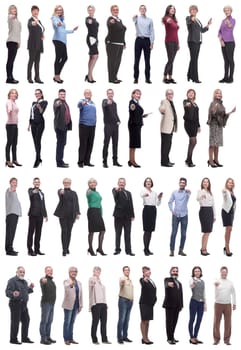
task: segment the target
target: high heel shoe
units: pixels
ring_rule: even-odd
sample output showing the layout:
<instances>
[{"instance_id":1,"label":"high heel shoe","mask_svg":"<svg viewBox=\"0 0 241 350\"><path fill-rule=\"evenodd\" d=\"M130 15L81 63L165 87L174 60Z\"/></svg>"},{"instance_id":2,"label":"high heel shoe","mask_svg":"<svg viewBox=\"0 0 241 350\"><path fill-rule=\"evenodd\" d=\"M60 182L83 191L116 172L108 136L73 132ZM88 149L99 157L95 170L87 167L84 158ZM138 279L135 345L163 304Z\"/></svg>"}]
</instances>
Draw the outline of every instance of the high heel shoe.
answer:
<instances>
[{"instance_id":1,"label":"high heel shoe","mask_svg":"<svg viewBox=\"0 0 241 350\"><path fill-rule=\"evenodd\" d=\"M20 167L23 165L21 164L17 161L13 161L13 164Z\"/></svg>"},{"instance_id":2,"label":"high heel shoe","mask_svg":"<svg viewBox=\"0 0 241 350\"><path fill-rule=\"evenodd\" d=\"M217 168L217 165L215 163L211 163L209 160L207 161L208 167L211 166L213 168Z\"/></svg>"},{"instance_id":3,"label":"high heel shoe","mask_svg":"<svg viewBox=\"0 0 241 350\"><path fill-rule=\"evenodd\" d=\"M197 345L198 344L196 340L192 339L190 339L189 342L190 344Z\"/></svg>"},{"instance_id":4,"label":"high heel shoe","mask_svg":"<svg viewBox=\"0 0 241 350\"><path fill-rule=\"evenodd\" d=\"M42 165L42 160L40 159L38 160L36 160L33 166L33 168L37 168L41 163Z\"/></svg>"},{"instance_id":5,"label":"high heel shoe","mask_svg":"<svg viewBox=\"0 0 241 350\"><path fill-rule=\"evenodd\" d=\"M102 249L98 248L96 251L96 253L99 253L100 255L104 256L108 255L104 253ZM96 255L97 255L98 254L96 254Z\"/></svg>"},{"instance_id":6,"label":"high heel shoe","mask_svg":"<svg viewBox=\"0 0 241 350\"><path fill-rule=\"evenodd\" d=\"M63 82L63 80L61 79L56 79L54 76L53 81L60 84L64 83Z\"/></svg>"},{"instance_id":7,"label":"high heel shoe","mask_svg":"<svg viewBox=\"0 0 241 350\"><path fill-rule=\"evenodd\" d=\"M132 166L136 168L140 168L141 166L134 162L129 160L128 162L128 166L131 167Z\"/></svg>"},{"instance_id":8,"label":"high heel shoe","mask_svg":"<svg viewBox=\"0 0 241 350\"><path fill-rule=\"evenodd\" d=\"M201 255L206 256L207 256L211 254L207 252L207 250L200 249L200 251Z\"/></svg>"},{"instance_id":9,"label":"high heel shoe","mask_svg":"<svg viewBox=\"0 0 241 350\"><path fill-rule=\"evenodd\" d=\"M87 253L91 255L92 256L96 256L97 255L92 248L88 248Z\"/></svg>"},{"instance_id":10,"label":"high heel shoe","mask_svg":"<svg viewBox=\"0 0 241 350\"><path fill-rule=\"evenodd\" d=\"M223 250L224 255L229 256L227 257L231 257L233 254L232 252L227 252L226 247L224 247Z\"/></svg>"},{"instance_id":11,"label":"high heel shoe","mask_svg":"<svg viewBox=\"0 0 241 350\"><path fill-rule=\"evenodd\" d=\"M10 168L14 168L14 166L11 161L6 161L5 163L5 167L6 166Z\"/></svg>"},{"instance_id":12,"label":"high heel shoe","mask_svg":"<svg viewBox=\"0 0 241 350\"><path fill-rule=\"evenodd\" d=\"M196 165L191 162L193 161L185 161L186 166L191 167L195 167Z\"/></svg>"},{"instance_id":13,"label":"high heel shoe","mask_svg":"<svg viewBox=\"0 0 241 350\"><path fill-rule=\"evenodd\" d=\"M214 164L216 164L217 167L222 167L224 166L217 161L213 160Z\"/></svg>"},{"instance_id":14,"label":"high heel shoe","mask_svg":"<svg viewBox=\"0 0 241 350\"><path fill-rule=\"evenodd\" d=\"M141 340L142 344L150 345L154 343L151 341L144 341L143 339Z\"/></svg>"},{"instance_id":15,"label":"high heel shoe","mask_svg":"<svg viewBox=\"0 0 241 350\"><path fill-rule=\"evenodd\" d=\"M93 80L90 80L88 76L89 75L86 75L84 81L87 81L89 83L94 83L97 81Z\"/></svg>"}]
</instances>

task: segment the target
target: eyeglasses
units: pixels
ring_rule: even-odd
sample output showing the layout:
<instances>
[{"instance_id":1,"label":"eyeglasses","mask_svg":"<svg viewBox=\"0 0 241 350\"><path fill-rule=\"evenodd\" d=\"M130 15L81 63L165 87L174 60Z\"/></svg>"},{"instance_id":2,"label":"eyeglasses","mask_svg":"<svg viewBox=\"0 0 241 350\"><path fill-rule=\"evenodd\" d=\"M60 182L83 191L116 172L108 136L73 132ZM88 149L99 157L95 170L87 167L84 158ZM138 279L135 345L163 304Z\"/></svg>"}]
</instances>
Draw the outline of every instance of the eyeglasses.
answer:
<instances>
[{"instance_id":1,"label":"eyeglasses","mask_svg":"<svg viewBox=\"0 0 241 350\"><path fill-rule=\"evenodd\" d=\"M70 270L70 272L78 273L77 272L79 271L75 270Z\"/></svg>"}]
</instances>

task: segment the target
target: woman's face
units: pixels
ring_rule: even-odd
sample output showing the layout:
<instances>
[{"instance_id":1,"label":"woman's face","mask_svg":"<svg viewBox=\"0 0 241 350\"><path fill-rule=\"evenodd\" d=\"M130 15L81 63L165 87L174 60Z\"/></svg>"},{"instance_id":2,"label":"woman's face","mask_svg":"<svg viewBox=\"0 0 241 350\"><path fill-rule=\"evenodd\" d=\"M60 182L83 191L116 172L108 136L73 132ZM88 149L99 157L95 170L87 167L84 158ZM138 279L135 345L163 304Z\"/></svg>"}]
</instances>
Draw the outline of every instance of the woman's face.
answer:
<instances>
[{"instance_id":1,"label":"woman's face","mask_svg":"<svg viewBox=\"0 0 241 350\"><path fill-rule=\"evenodd\" d=\"M91 189L95 189L97 185L96 181L92 180L94 181L90 181L89 184L89 188Z\"/></svg>"},{"instance_id":2,"label":"woman's face","mask_svg":"<svg viewBox=\"0 0 241 350\"><path fill-rule=\"evenodd\" d=\"M230 179L227 183L227 184L226 186L228 190L233 190L234 186L234 184L233 180Z\"/></svg>"},{"instance_id":3,"label":"woman's face","mask_svg":"<svg viewBox=\"0 0 241 350\"><path fill-rule=\"evenodd\" d=\"M119 12L119 8L117 7L113 7L111 11L111 14L116 17L118 17Z\"/></svg>"},{"instance_id":4,"label":"woman's face","mask_svg":"<svg viewBox=\"0 0 241 350\"><path fill-rule=\"evenodd\" d=\"M191 8L190 10L190 14L192 17L196 17L197 13L198 12L196 8Z\"/></svg>"},{"instance_id":5,"label":"woman's face","mask_svg":"<svg viewBox=\"0 0 241 350\"><path fill-rule=\"evenodd\" d=\"M11 91L9 98L10 98L10 99L15 101L17 98L17 94L16 90L15 90Z\"/></svg>"},{"instance_id":6,"label":"woman's face","mask_svg":"<svg viewBox=\"0 0 241 350\"><path fill-rule=\"evenodd\" d=\"M88 13L90 17L94 17L95 9L94 7L89 7L87 10Z\"/></svg>"},{"instance_id":7,"label":"woman's face","mask_svg":"<svg viewBox=\"0 0 241 350\"><path fill-rule=\"evenodd\" d=\"M187 95L188 99L194 100L195 98L195 94L193 90L190 90Z\"/></svg>"},{"instance_id":8,"label":"woman's face","mask_svg":"<svg viewBox=\"0 0 241 350\"><path fill-rule=\"evenodd\" d=\"M231 16L232 12L231 8L229 7L225 7L224 9L224 13L226 16L227 17Z\"/></svg>"},{"instance_id":9,"label":"woman's face","mask_svg":"<svg viewBox=\"0 0 241 350\"><path fill-rule=\"evenodd\" d=\"M221 90L217 90L215 93L215 98L218 99L222 99L222 94Z\"/></svg>"},{"instance_id":10,"label":"woman's face","mask_svg":"<svg viewBox=\"0 0 241 350\"><path fill-rule=\"evenodd\" d=\"M38 90L36 90L35 93L35 95L37 99L41 99L42 97L42 93Z\"/></svg>"},{"instance_id":11,"label":"woman's face","mask_svg":"<svg viewBox=\"0 0 241 350\"><path fill-rule=\"evenodd\" d=\"M10 14L16 16L17 14L17 8L14 6L13 5L10 9Z\"/></svg>"},{"instance_id":12,"label":"woman's face","mask_svg":"<svg viewBox=\"0 0 241 350\"><path fill-rule=\"evenodd\" d=\"M202 271L198 268L197 267L194 271L194 277L199 278L200 278L201 272Z\"/></svg>"},{"instance_id":13,"label":"woman's face","mask_svg":"<svg viewBox=\"0 0 241 350\"><path fill-rule=\"evenodd\" d=\"M39 12L39 10L37 9L35 9L31 12L33 17L38 18Z\"/></svg>"},{"instance_id":14,"label":"woman's face","mask_svg":"<svg viewBox=\"0 0 241 350\"><path fill-rule=\"evenodd\" d=\"M173 16L174 15L176 11L174 6L172 6L169 10L169 15Z\"/></svg>"},{"instance_id":15,"label":"woman's face","mask_svg":"<svg viewBox=\"0 0 241 350\"><path fill-rule=\"evenodd\" d=\"M134 95L133 93L133 98L138 101L140 100L141 96L141 92L137 90L138 91L135 91Z\"/></svg>"},{"instance_id":16,"label":"woman's face","mask_svg":"<svg viewBox=\"0 0 241 350\"><path fill-rule=\"evenodd\" d=\"M151 270L146 270L144 273L144 277L150 278L151 274Z\"/></svg>"},{"instance_id":17,"label":"woman's face","mask_svg":"<svg viewBox=\"0 0 241 350\"><path fill-rule=\"evenodd\" d=\"M58 16L62 16L63 14L63 8L62 7L58 7L56 10L57 17Z\"/></svg>"},{"instance_id":18,"label":"woman's face","mask_svg":"<svg viewBox=\"0 0 241 350\"><path fill-rule=\"evenodd\" d=\"M202 183L203 188L206 189L209 187L209 180L208 179L204 179Z\"/></svg>"},{"instance_id":19,"label":"woman's face","mask_svg":"<svg viewBox=\"0 0 241 350\"><path fill-rule=\"evenodd\" d=\"M152 181L149 179L148 178L145 182L145 187L149 189L152 187Z\"/></svg>"}]
</instances>

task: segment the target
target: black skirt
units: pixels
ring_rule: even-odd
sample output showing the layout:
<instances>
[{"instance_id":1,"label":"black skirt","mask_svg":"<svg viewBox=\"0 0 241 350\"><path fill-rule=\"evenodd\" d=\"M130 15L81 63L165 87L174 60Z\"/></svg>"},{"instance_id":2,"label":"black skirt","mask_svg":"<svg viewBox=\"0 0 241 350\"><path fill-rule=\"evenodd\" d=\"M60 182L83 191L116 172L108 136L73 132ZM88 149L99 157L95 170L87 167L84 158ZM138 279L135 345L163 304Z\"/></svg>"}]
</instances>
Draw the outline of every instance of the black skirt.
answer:
<instances>
[{"instance_id":1,"label":"black skirt","mask_svg":"<svg viewBox=\"0 0 241 350\"><path fill-rule=\"evenodd\" d=\"M141 320L144 321L149 320L153 320L153 305L141 304L139 304L140 308Z\"/></svg>"},{"instance_id":2,"label":"black skirt","mask_svg":"<svg viewBox=\"0 0 241 350\"><path fill-rule=\"evenodd\" d=\"M201 225L201 231L204 233L208 233L212 232L213 226L214 217L213 208L211 207L201 207L199 213L199 217Z\"/></svg>"},{"instance_id":3,"label":"black skirt","mask_svg":"<svg viewBox=\"0 0 241 350\"><path fill-rule=\"evenodd\" d=\"M231 226L232 228L233 224L234 216L234 212L232 208L228 214L223 208L221 214L222 216L223 225L224 227Z\"/></svg>"},{"instance_id":4,"label":"black skirt","mask_svg":"<svg viewBox=\"0 0 241 350\"><path fill-rule=\"evenodd\" d=\"M184 125L185 130L189 137L196 137L198 132L198 126L195 122L187 120L185 120Z\"/></svg>"},{"instance_id":5,"label":"black skirt","mask_svg":"<svg viewBox=\"0 0 241 350\"><path fill-rule=\"evenodd\" d=\"M129 148L141 148L141 125L130 125L129 128Z\"/></svg>"},{"instance_id":6,"label":"black skirt","mask_svg":"<svg viewBox=\"0 0 241 350\"><path fill-rule=\"evenodd\" d=\"M146 232L151 232L155 231L156 217L157 209L156 211L156 206L145 205L143 209L142 215L143 223L143 230Z\"/></svg>"},{"instance_id":7,"label":"black skirt","mask_svg":"<svg viewBox=\"0 0 241 350\"><path fill-rule=\"evenodd\" d=\"M105 226L101 213L101 209L99 208L89 208L87 212L88 224L88 228L89 232L96 232L105 231Z\"/></svg>"}]
</instances>

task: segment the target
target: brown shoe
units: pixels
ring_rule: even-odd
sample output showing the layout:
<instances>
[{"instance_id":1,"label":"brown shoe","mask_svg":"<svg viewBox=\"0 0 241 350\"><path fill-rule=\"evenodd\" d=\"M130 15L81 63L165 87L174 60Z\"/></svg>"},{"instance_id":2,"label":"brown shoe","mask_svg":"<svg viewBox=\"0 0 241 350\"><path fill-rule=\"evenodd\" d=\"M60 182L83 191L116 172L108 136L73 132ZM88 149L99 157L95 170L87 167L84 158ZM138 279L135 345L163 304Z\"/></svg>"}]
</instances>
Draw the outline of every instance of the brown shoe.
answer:
<instances>
[{"instance_id":1,"label":"brown shoe","mask_svg":"<svg viewBox=\"0 0 241 350\"><path fill-rule=\"evenodd\" d=\"M71 343L68 339L66 342L65 340L65 345L71 345Z\"/></svg>"},{"instance_id":2,"label":"brown shoe","mask_svg":"<svg viewBox=\"0 0 241 350\"><path fill-rule=\"evenodd\" d=\"M72 339L73 340L68 341L72 344L79 344L79 343Z\"/></svg>"}]
</instances>

